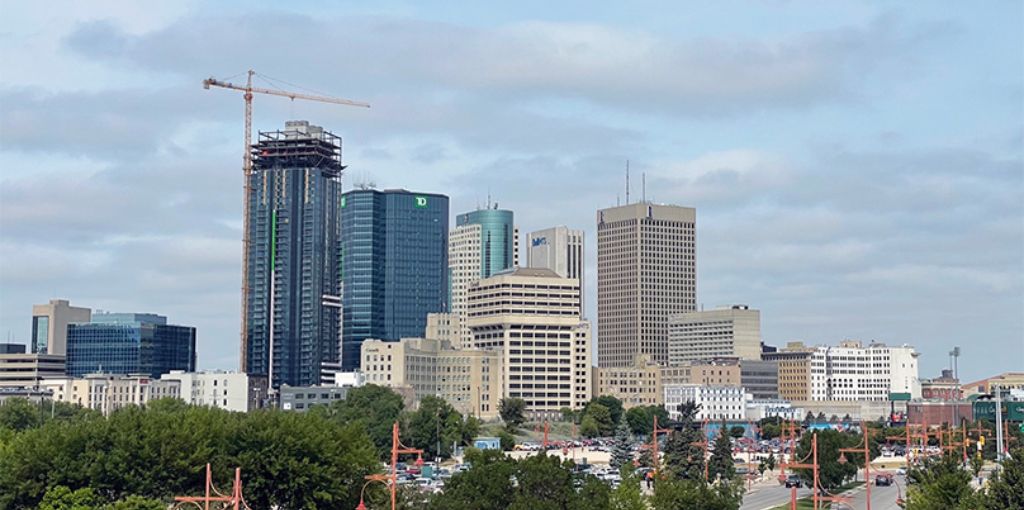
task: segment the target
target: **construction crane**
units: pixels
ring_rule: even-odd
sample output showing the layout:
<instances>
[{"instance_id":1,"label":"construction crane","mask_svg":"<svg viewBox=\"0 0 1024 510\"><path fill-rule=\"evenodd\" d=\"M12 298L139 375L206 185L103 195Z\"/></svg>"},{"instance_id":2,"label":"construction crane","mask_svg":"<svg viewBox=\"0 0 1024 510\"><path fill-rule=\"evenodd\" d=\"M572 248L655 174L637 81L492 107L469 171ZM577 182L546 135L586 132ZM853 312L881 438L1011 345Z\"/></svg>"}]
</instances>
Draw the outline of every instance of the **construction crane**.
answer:
<instances>
[{"instance_id":1,"label":"construction crane","mask_svg":"<svg viewBox=\"0 0 1024 510\"><path fill-rule=\"evenodd\" d=\"M241 371L247 371L247 302L249 286L248 277L249 233L249 195L251 191L249 184L249 178L252 172L251 139L252 111L252 100L255 93L286 97L292 100L298 99L351 106L369 108L367 103L325 96L300 93L253 86L253 77L259 75L251 69L247 71L246 85L237 85L211 77L202 81L204 89L215 87L243 92L244 104L244 141L243 162L244 186L243 225L243 273L242 296L241 331L241 352L240 359Z\"/></svg>"}]
</instances>

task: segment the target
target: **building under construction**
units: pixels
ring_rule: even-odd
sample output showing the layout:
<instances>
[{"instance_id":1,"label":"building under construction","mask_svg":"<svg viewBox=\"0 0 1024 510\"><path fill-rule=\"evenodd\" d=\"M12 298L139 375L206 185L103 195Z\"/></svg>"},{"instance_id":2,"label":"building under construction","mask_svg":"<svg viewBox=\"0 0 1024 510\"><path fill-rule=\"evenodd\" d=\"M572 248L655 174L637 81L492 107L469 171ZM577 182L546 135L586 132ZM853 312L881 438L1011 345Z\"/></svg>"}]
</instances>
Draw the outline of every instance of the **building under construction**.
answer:
<instances>
[{"instance_id":1,"label":"building under construction","mask_svg":"<svg viewBox=\"0 0 1024 510\"><path fill-rule=\"evenodd\" d=\"M342 183L341 138L305 121L288 121L282 131L260 132L258 142L252 146L252 170L248 178L248 229L246 314L243 341L244 370L249 373L267 375L273 388L285 384L294 386L319 384L321 363L339 361L340 277L340 230L339 211Z\"/></svg>"}]
</instances>

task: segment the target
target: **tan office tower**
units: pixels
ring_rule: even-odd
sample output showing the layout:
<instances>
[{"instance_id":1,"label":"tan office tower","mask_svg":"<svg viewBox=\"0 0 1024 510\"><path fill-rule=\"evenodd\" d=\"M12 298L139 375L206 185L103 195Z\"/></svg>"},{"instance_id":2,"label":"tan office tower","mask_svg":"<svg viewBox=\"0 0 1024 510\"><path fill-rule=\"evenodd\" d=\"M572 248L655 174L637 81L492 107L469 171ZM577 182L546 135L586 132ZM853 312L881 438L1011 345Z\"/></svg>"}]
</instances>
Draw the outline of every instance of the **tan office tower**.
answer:
<instances>
[{"instance_id":1,"label":"tan office tower","mask_svg":"<svg viewBox=\"0 0 1024 510\"><path fill-rule=\"evenodd\" d=\"M504 357L504 396L525 399L528 414L536 419L558 417L562 408L579 409L591 399L591 372L590 324L582 320L578 312L579 280L562 278L549 269L520 268L484 279L471 285L469 290L467 324L472 333L473 347L488 350L500 350Z\"/></svg>"},{"instance_id":2,"label":"tan office tower","mask_svg":"<svg viewBox=\"0 0 1024 510\"><path fill-rule=\"evenodd\" d=\"M71 306L67 300L50 300L48 304L33 305L32 312L32 328L31 349L32 353L57 355L62 356L66 355L68 325L72 323L88 323L91 319L91 309Z\"/></svg>"},{"instance_id":3,"label":"tan office tower","mask_svg":"<svg viewBox=\"0 0 1024 510\"><path fill-rule=\"evenodd\" d=\"M597 211L598 277L598 362L601 367L629 367L639 355L647 355L653 362L663 365L668 362L668 320L670 315L696 310L696 270L695 209L681 206L636 203Z\"/></svg>"}]
</instances>

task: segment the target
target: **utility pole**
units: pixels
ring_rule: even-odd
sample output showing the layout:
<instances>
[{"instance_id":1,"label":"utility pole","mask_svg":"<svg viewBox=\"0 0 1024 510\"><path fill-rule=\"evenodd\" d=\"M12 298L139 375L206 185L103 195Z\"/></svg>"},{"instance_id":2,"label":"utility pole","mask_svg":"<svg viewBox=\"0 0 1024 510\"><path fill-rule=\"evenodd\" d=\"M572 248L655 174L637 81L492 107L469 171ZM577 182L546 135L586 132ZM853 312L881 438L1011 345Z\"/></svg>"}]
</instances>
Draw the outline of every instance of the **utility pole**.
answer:
<instances>
[{"instance_id":1,"label":"utility pole","mask_svg":"<svg viewBox=\"0 0 1024 510\"><path fill-rule=\"evenodd\" d=\"M996 456L997 462L1003 460L1004 444L1002 421L1001 402L1001 393L998 387L993 387L996 398L996 424L995 422L996 430L996 442L997 440L996 449L997 449Z\"/></svg>"}]
</instances>

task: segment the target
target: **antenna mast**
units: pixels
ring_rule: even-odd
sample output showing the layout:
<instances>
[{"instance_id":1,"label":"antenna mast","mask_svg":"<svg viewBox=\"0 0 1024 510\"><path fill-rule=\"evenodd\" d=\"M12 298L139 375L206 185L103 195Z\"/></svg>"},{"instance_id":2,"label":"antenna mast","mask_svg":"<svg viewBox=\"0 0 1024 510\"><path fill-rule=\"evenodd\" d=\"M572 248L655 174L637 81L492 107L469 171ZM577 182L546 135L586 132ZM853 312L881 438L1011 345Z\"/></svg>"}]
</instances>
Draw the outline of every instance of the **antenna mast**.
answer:
<instances>
[{"instance_id":1,"label":"antenna mast","mask_svg":"<svg viewBox=\"0 0 1024 510\"><path fill-rule=\"evenodd\" d=\"M629 194L630 190L629 181L629 161L627 158L626 165L626 180L625 201L627 205L630 203Z\"/></svg>"}]
</instances>

